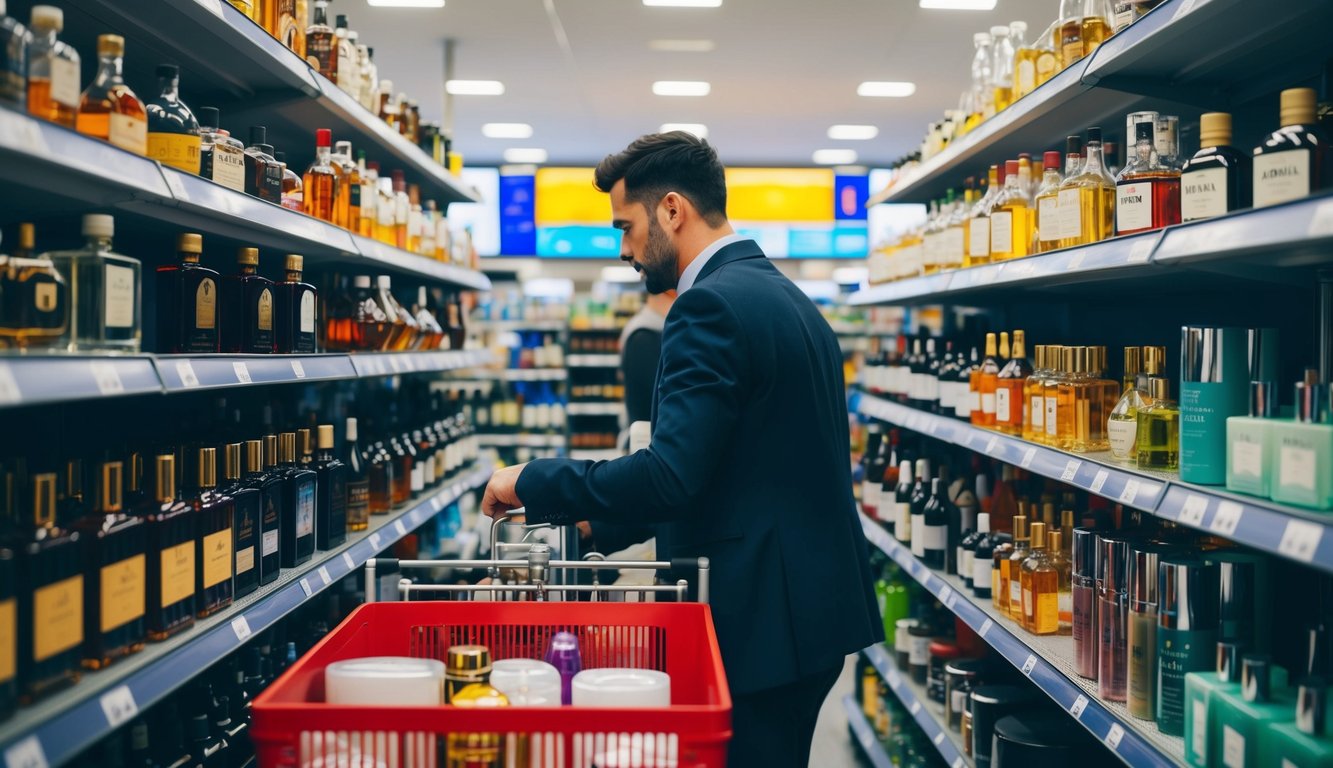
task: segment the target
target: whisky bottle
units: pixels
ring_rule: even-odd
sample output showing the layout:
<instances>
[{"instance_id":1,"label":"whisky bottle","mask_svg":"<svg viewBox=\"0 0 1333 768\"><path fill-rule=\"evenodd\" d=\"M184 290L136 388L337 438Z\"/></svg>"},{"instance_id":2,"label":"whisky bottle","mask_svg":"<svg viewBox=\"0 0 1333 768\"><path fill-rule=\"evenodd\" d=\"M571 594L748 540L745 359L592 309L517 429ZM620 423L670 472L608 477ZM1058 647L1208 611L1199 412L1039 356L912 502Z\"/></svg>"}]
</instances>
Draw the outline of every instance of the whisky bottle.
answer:
<instances>
[{"instance_id":1,"label":"whisky bottle","mask_svg":"<svg viewBox=\"0 0 1333 768\"><path fill-rule=\"evenodd\" d=\"M315 287L302 281L303 271L303 256L288 253L286 257L286 279L274 285L277 316L275 340L277 352L281 354L311 354L317 352L317 295Z\"/></svg>"},{"instance_id":2,"label":"whisky bottle","mask_svg":"<svg viewBox=\"0 0 1333 768\"><path fill-rule=\"evenodd\" d=\"M316 130L316 150L315 159L306 171L303 178L303 203L305 212L309 215L325 221L334 222L336 173L331 162L331 129L322 128Z\"/></svg>"},{"instance_id":3,"label":"whisky bottle","mask_svg":"<svg viewBox=\"0 0 1333 768\"><path fill-rule=\"evenodd\" d=\"M309 65L332 83L337 83L337 55L336 48L337 42L334 30L328 23L328 0L314 0L313 21L305 30L306 58Z\"/></svg>"},{"instance_id":4,"label":"whisky bottle","mask_svg":"<svg viewBox=\"0 0 1333 768\"><path fill-rule=\"evenodd\" d=\"M18 637L19 563L16 548L22 543L7 535L0 543L0 719L11 717L18 705ZM0 470L0 518L10 527L20 518L20 496L27 468L12 466Z\"/></svg>"},{"instance_id":5,"label":"whisky bottle","mask_svg":"<svg viewBox=\"0 0 1333 768\"><path fill-rule=\"evenodd\" d=\"M1180 222L1180 172L1162 161L1155 145L1155 125L1151 122L1142 122L1135 126L1135 156L1116 179L1116 234L1121 235L1150 231Z\"/></svg>"},{"instance_id":6,"label":"whisky bottle","mask_svg":"<svg viewBox=\"0 0 1333 768\"><path fill-rule=\"evenodd\" d=\"M253 450L252 466L262 470L262 444L259 440L246 443L230 443L226 445L224 459L224 487L218 492L232 499L234 508L232 549L234 554L233 599L237 600L255 591L259 585L259 561L258 556L261 538L262 495L258 489L249 486L241 480L245 466L243 451Z\"/></svg>"},{"instance_id":7,"label":"whisky bottle","mask_svg":"<svg viewBox=\"0 0 1333 768\"><path fill-rule=\"evenodd\" d=\"M362 531L367 530L370 512L370 490L367 464L358 443L358 420L354 417L349 417L346 422L346 445L345 449L347 473L347 531Z\"/></svg>"},{"instance_id":8,"label":"whisky bottle","mask_svg":"<svg viewBox=\"0 0 1333 768\"><path fill-rule=\"evenodd\" d=\"M78 681L84 634L84 579L79 551L79 533L60 527L57 517L57 473L33 474L31 493L32 525L22 543L18 568L19 612L17 626L26 629L19 632L18 670L21 702L28 703L48 693Z\"/></svg>"},{"instance_id":9,"label":"whisky bottle","mask_svg":"<svg viewBox=\"0 0 1333 768\"><path fill-rule=\"evenodd\" d=\"M273 154L273 147L267 143L266 126L251 126L249 133L250 144L245 148L245 192L251 195L281 206L282 194L283 171Z\"/></svg>"},{"instance_id":10,"label":"whisky bottle","mask_svg":"<svg viewBox=\"0 0 1333 768\"><path fill-rule=\"evenodd\" d=\"M159 352L170 354L219 353L219 310L218 306L219 276L217 272L201 265L202 236L195 233L185 233L178 236L177 247L180 258L179 264L162 265L157 268L157 328Z\"/></svg>"},{"instance_id":11,"label":"whisky bottle","mask_svg":"<svg viewBox=\"0 0 1333 768\"><path fill-rule=\"evenodd\" d=\"M1056 416L1057 432L1053 445L1063 450L1074 450L1078 440L1080 420L1087 415L1080 412L1078 392L1087 382L1086 364L1087 358L1087 347L1066 347L1062 352L1061 375L1056 382ZM1086 435L1086 427L1081 432Z\"/></svg>"},{"instance_id":12,"label":"whisky bottle","mask_svg":"<svg viewBox=\"0 0 1333 768\"><path fill-rule=\"evenodd\" d=\"M75 130L81 92L80 57L73 47L57 38L63 30L64 18L63 9L47 5L37 5L32 7L29 26L33 35L27 47L27 111L33 115Z\"/></svg>"},{"instance_id":13,"label":"whisky bottle","mask_svg":"<svg viewBox=\"0 0 1333 768\"><path fill-rule=\"evenodd\" d=\"M282 178L281 207L298 212L304 212L304 189L301 176L294 172L287 162L286 154L284 152L274 151L273 155L277 163L282 169Z\"/></svg>"},{"instance_id":14,"label":"whisky bottle","mask_svg":"<svg viewBox=\"0 0 1333 768\"><path fill-rule=\"evenodd\" d=\"M233 599L234 553L234 499L217 491L217 450L211 447L199 449L197 453L196 480L187 503L195 510L198 526L198 534L195 557L196 563L196 614L200 619L209 616L231 604Z\"/></svg>"},{"instance_id":15,"label":"whisky bottle","mask_svg":"<svg viewBox=\"0 0 1333 768\"><path fill-rule=\"evenodd\" d=\"M1200 117L1201 149L1182 167L1181 218L1185 222L1213 217L1249 207L1252 185L1250 157L1231 146L1231 115L1224 113L1205 113Z\"/></svg>"},{"instance_id":16,"label":"whisky bottle","mask_svg":"<svg viewBox=\"0 0 1333 768\"><path fill-rule=\"evenodd\" d=\"M992 39L991 54L991 74L990 85L995 114L1009 107L1014 99L1014 70L1015 48L1010 39L1011 30L1008 26L996 25L989 30Z\"/></svg>"},{"instance_id":17,"label":"whisky bottle","mask_svg":"<svg viewBox=\"0 0 1333 768\"><path fill-rule=\"evenodd\" d=\"M68 329L69 297L65 279L47 256L34 256L35 230L32 223L19 224L18 247L11 256L0 255L0 304L0 349L23 349L59 346Z\"/></svg>"},{"instance_id":18,"label":"whisky bottle","mask_svg":"<svg viewBox=\"0 0 1333 768\"><path fill-rule=\"evenodd\" d=\"M396 245L395 212L396 203L392 183L392 179L387 176L379 176L378 181L378 187L376 191L375 202L376 217L374 231L374 238L379 241L391 246Z\"/></svg>"},{"instance_id":19,"label":"whisky bottle","mask_svg":"<svg viewBox=\"0 0 1333 768\"><path fill-rule=\"evenodd\" d=\"M1047 349L1048 374L1041 381L1045 411L1043 419L1045 433L1039 440L1042 444L1057 447L1061 447L1059 386L1069 376L1073 356L1067 357L1066 352L1070 349L1057 345L1050 345Z\"/></svg>"},{"instance_id":20,"label":"whisky bottle","mask_svg":"<svg viewBox=\"0 0 1333 768\"><path fill-rule=\"evenodd\" d=\"M1063 66L1067 67L1089 55L1111 35L1111 19L1109 6L1106 0L1062 0L1061 7L1060 47Z\"/></svg>"},{"instance_id":21,"label":"whisky bottle","mask_svg":"<svg viewBox=\"0 0 1333 768\"><path fill-rule=\"evenodd\" d=\"M375 302L379 309L389 320L393 329L383 349L387 351L400 351L408 349L415 343L415 328L406 321L411 318L409 313L401 307L391 293L391 278L385 275L377 276L377 291Z\"/></svg>"},{"instance_id":22,"label":"whisky bottle","mask_svg":"<svg viewBox=\"0 0 1333 768\"><path fill-rule=\"evenodd\" d=\"M1065 532L1057 528L1047 531L1047 550L1049 557L1049 563L1055 574L1055 596L1053 602L1048 591L1049 577L1042 574L1036 580L1039 593L1035 598L1036 605L1043 619L1049 615L1049 611L1054 607L1056 616L1056 634L1067 636L1072 635L1073 610L1072 585L1072 561L1064 543L1067 539ZM1069 530L1072 531L1072 519Z\"/></svg>"},{"instance_id":23,"label":"whisky bottle","mask_svg":"<svg viewBox=\"0 0 1333 768\"><path fill-rule=\"evenodd\" d=\"M335 146L336 151L332 156L332 164L337 174L334 195L334 212L333 223L343 227L351 232L359 232L361 224L361 199L362 181L359 167L352 159L351 141L338 141Z\"/></svg>"},{"instance_id":24,"label":"whisky bottle","mask_svg":"<svg viewBox=\"0 0 1333 768\"><path fill-rule=\"evenodd\" d=\"M106 350L134 353L139 352L141 336L141 265L138 260L111 251L111 240L114 235L114 221L110 215L88 214L83 217L81 230L88 242L81 250L53 252L45 255L69 281L70 321L66 340L68 351Z\"/></svg>"},{"instance_id":25,"label":"whisky bottle","mask_svg":"<svg viewBox=\"0 0 1333 768\"><path fill-rule=\"evenodd\" d=\"M274 319L275 293L273 282L258 274L259 253L257 248L239 248L236 256L239 273L223 278L221 284L222 302L220 347L223 352L249 354L272 354L275 349Z\"/></svg>"},{"instance_id":26,"label":"whisky bottle","mask_svg":"<svg viewBox=\"0 0 1333 768\"><path fill-rule=\"evenodd\" d=\"M415 467L415 448L404 442L399 435L391 435L385 446L395 466L394 479L392 493L393 505L400 505L406 503L413 495L414 485L419 484L419 472ZM510 424L515 427L519 426L517 420L510 420ZM414 479L414 472L418 474ZM392 420L396 423L396 417Z\"/></svg>"},{"instance_id":27,"label":"whisky bottle","mask_svg":"<svg viewBox=\"0 0 1333 768\"><path fill-rule=\"evenodd\" d=\"M965 266L973 266L991 262L991 252L990 212L993 204L1002 192L1000 172L1000 167L992 165L989 171L989 182L988 191L974 207L967 224L968 248Z\"/></svg>"},{"instance_id":28,"label":"whisky bottle","mask_svg":"<svg viewBox=\"0 0 1333 768\"><path fill-rule=\"evenodd\" d=\"M974 409L971 414L971 423L977 426L993 428L995 424L995 390L1000 369L1000 362L997 358L996 334L987 332L986 339L985 356L981 364L970 376L970 392L974 395L973 399Z\"/></svg>"},{"instance_id":29,"label":"whisky bottle","mask_svg":"<svg viewBox=\"0 0 1333 768\"><path fill-rule=\"evenodd\" d=\"M1149 399L1147 405L1139 409L1137 415L1136 446L1136 464L1140 469L1174 470L1178 468L1179 452L1179 425L1180 413L1178 405L1169 396L1169 379L1154 376L1148 379Z\"/></svg>"},{"instance_id":30,"label":"whisky bottle","mask_svg":"<svg viewBox=\"0 0 1333 768\"><path fill-rule=\"evenodd\" d=\"M1123 391L1122 382L1105 377L1107 366L1107 348L1103 346L1089 347L1089 373L1090 381L1088 389L1089 434L1090 434L1088 451L1108 451L1110 446L1107 431L1108 418Z\"/></svg>"},{"instance_id":31,"label":"whisky bottle","mask_svg":"<svg viewBox=\"0 0 1333 768\"><path fill-rule=\"evenodd\" d=\"M248 18L254 21L259 21L259 12L257 0L228 0L229 3Z\"/></svg>"},{"instance_id":32,"label":"whisky bottle","mask_svg":"<svg viewBox=\"0 0 1333 768\"><path fill-rule=\"evenodd\" d=\"M1019 187L1020 183L1018 174L1020 165L1018 160L1010 160L1005 162L1005 173L1003 190L992 204L990 215L990 257L992 261L1006 260L1015 256L1015 249L1018 239L1016 230L1021 226L1024 232L1028 231L1026 224L1027 206ZM1024 243L1020 255L1026 255L1027 247Z\"/></svg>"},{"instance_id":33,"label":"whisky bottle","mask_svg":"<svg viewBox=\"0 0 1333 768\"><path fill-rule=\"evenodd\" d=\"M336 48L335 56L337 60L334 69L335 78L331 78L341 90L355 96L355 91L360 79L359 67L355 66L356 58L355 44L350 38L347 15L339 14L335 20L335 37L334 44Z\"/></svg>"},{"instance_id":34,"label":"whisky bottle","mask_svg":"<svg viewBox=\"0 0 1333 768\"><path fill-rule=\"evenodd\" d=\"M395 485L395 468L387 450L382 442L377 442L367 451L369 468L369 489L370 511L371 515L386 514L393 508L393 489Z\"/></svg>"},{"instance_id":35,"label":"whisky bottle","mask_svg":"<svg viewBox=\"0 0 1333 768\"><path fill-rule=\"evenodd\" d=\"M82 95L76 121L77 130L81 133L99 138L137 155L144 156L147 152L147 112L144 104L124 82L122 74L124 39L119 35L105 34L99 36L97 44L99 67L94 81Z\"/></svg>"},{"instance_id":36,"label":"whisky bottle","mask_svg":"<svg viewBox=\"0 0 1333 768\"><path fill-rule=\"evenodd\" d=\"M419 185L411 184L407 188L409 207L407 226L407 243L406 248L409 252L421 255L429 255L422 249L421 235L423 224L423 211L420 202L420 194Z\"/></svg>"},{"instance_id":37,"label":"whisky bottle","mask_svg":"<svg viewBox=\"0 0 1333 768\"><path fill-rule=\"evenodd\" d=\"M175 454L165 453L154 458L154 483L150 496L138 511L147 528L147 622L149 640L161 641L193 625L195 621L196 551L198 536L198 519L193 507L178 498L176 483L176 459Z\"/></svg>"},{"instance_id":38,"label":"whisky bottle","mask_svg":"<svg viewBox=\"0 0 1333 768\"><path fill-rule=\"evenodd\" d=\"M418 286L417 301L412 309L413 315L419 326L422 340L418 347L425 350L433 350L441 348L445 336L443 328L428 307L428 292L425 286Z\"/></svg>"},{"instance_id":39,"label":"whisky bottle","mask_svg":"<svg viewBox=\"0 0 1333 768\"><path fill-rule=\"evenodd\" d=\"M1059 193L1063 178L1060 172L1060 152L1051 151L1045 153L1043 160L1044 170L1041 185L1036 195L1034 227L1036 231L1035 240L1035 252L1042 253L1057 249L1060 245L1062 233L1062 222L1059 206Z\"/></svg>"},{"instance_id":40,"label":"whisky bottle","mask_svg":"<svg viewBox=\"0 0 1333 768\"><path fill-rule=\"evenodd\" d=\"M411 202L407 192L405 174L402 170L396 169L391 173L394 204L394 221L395 245L400 249L407 250L409 245L408 240L408 230L411 211Z\"/></svg>"},{"instance_id":41,"label":"whisky bottle","mask_svg":"<svg viewBox=\"0 0 1333 768\"><path fill-rule=\"evenodd\" d=\"M200 176L233 190L245 192L246 175L244 145L220 127L220 111L214 107L202 107L198 112L201 143Z\"/></svg>"},{"instance_id":42,"label":"whisky bottle","mask_svg":"<svg viewBox=\"0 0 1333 768\"><path fill-rule=\"evenodd\" d=\"M1022 564L1031 553L1029 519L1027 515L1020 514L1013 517L1013 548L1001 561L999 577L1000 589L999 608L1010 618L1022 624L1022 591L1021 572Z\"/></svg>"},{"instance_id":43,"label":"whisky bottle","mask_svg":"<svg viewBox=\"0 0 1333 768\"><path fill-rule=\"evenodd\" d=\"M318 443L319 453L315 460L317 499L315 528L317 549L327 551L339 546L345 541L349 523L348 517L349 497L349 467L334 454L334 429L332 424L318 426Z\"/></svg>"},{"instance_id":44,"label":"whisky bottle","mask_svg":"<svg viewBox=\"0 0 1333 768\"><path fill-rule=\"evenodd\" d=\"M1253 150L1254 180L1253 202L1255 207L1264 207L1303 198L1325 185L1324 179L1328 142L1316 126L1316 93L1311 88L1295 88L1281 92L1280 128L1269 135Z\"/></svg>"},{"instance_id":45,"label":"whisky bottle","mask_svg":"<svg viewBox=\"0 0 1333 768\"><path fill-rule=\"evenodd\" d=\"M995 396L996 400L995 429L1010 435L1021 435L1026 432L1027 408L1024 398L1027 381L1034 371L1026 357L1025 332L1017 329L1013 334L1013 341L1011 357L997 376Z\"/></svg>"},{"instance_id":46,"label":"whisky bottle","mask_svg":"<svg viewBox=\"0 0 1333 768\"><path fill-rule=\"evenodd\" d=\"M381 79L378 86L379 96L375 113L392 128L396 130L399 120L398 105L394 98L393 85L392 81L387 79Z\"/></svg>"},{"instance_id":47,"label":"whisky bottle","mask_svg":"<svg viewBox=\"0 0 1333 768\"><path fill-rule=\"evenodd\" d=\"M251 440L246 443L247 474L244 479L245 486L260 491L260 506L258 568L258 578L261 585L271 583L278 578L281 565L280 541L285 502L283 477L278 470L278 436L269 434L264 436L263 441Z\"/></svg>"},{"instance_id":48,"label":"whisky bottle","mask_svg":"<svg viewBox=\"0 0 1333 768\"><path fill-rule=\"evenodd\" d=\"M84 577L85 635L83 666L90 669L101 669L115 660L143 649L146 635L145 615L146 569L146 529L141 518L127 514L124 509L124 463L120 461L105 461L98 466L94 484L94 500L92 513L73 525L80 535Z\"/></svg>"},{"instance_id":49,"label":"whisky bottle","mask_svg":"<svg viewBox=\"0 0 1333 768\"><path fill-rule=\"evenodd\" d=\"M1132 463L1136 461L1137 412L1146 404L1148 398L1147 377L1161 373L1156 370L1146 370L1142 364L1142 348L1127 346L1124 350L1124 372L1125 384L1122 395L1108 416L1107 429L1111 455L1117 460Z\"/></svg>"},{"instance_id":50,"label":"whisky bottle","mask_svg":"<svg viewBox=\"0 0 1333 768\"><path fill-rule=\"evenodd\" d=\"M1047 525L1042 522L1033 522L1030 526L1030 544L1029 553L1018 568L1021 610L1019 624L1026 630L1034 634L1056 634L1057 610L1040 610L1036 600L1043 594L1056 595L1055 584L1048 584L1050 575L1054 575L1046 548ZM1053 608L1047 601L1040 608ZM1039 580L1038 572L1044 574Z\"/></svg>"},{"instance_id":51,"label":"whisky bottle","mask_svg":"<svg viewBox=\"0 0 1333 768\"><path fill-rule=\"evenodd\" d=\"M202 144L199 125L195 116L186 104L178 98L179 68L175 65L159 65L156 70L159 86L159 95L146 104L148 116L148 158L198 176L200 170L200 157Z\"/></svg>"},{"instance_id":52,"label":"whisky bottle","mask_svg":"<svg viewBox=\"0 0 1333 768\"><path fill-rule=\"evenodd\" d=\"M378 163L366 163L364 150L358 150L357 155L357 162L359 175L362 181L358 198L361 206L360 217L356 233L364 237L370 238L375 236L375 228L377 216Z\"/></svg>"},{"instance_id":53,"label":"whisky bottle","mask_svg":"<svg viewBox=\"0 0 1333 768\"><path fill-rule=\"evenodd\" d=\"M1026 440L1036 442L1045 442L1045 407L1043 379L1050 374L1050 366L1048 358L1049 345L1035 345L1034 350L1034 360L1033 369L1023 384L1023 400L1025 410L1021 437Z\"/></svg>"},{"instance_id":54,"label":"whisky bottle","mask_svg":"<svg viewBox=\"0 0 1333 768\"><path fill-rule=\"evenodd\" d=\"M268 0L269 9L265 25L270 34L303 59L307 59L305 0Z\"/></svg>"},{"instance_id":55,"label":"whisky bottle","mask_svg":"<svg viewBox=\"0 0 1333 768\"><path fill-rule=\"evenodd\" d=\"M3 4L0 1L0 104L21 112L26 109L27 91L27 79L26 75L29 34L27 30L17 19L6 14Z\"/></svg>"},{"instance_id":56,"label":"whisky bottle","mask_svg":"<svg viewBox=\"0 0 1333 768\"><path fill-rule=\"evenodd\" d=\"M1059 207L1062 222L1060 247L1065 248L1095 243L1115 235L1116 182L1106 171L1102 151L1102 135L1100 127L1089 128L1084 158L1077 173L1071 176L1068 172L1060 188Z\"/></svg>"},{"instance_id":57,"label":"whisky bottle","mask_svg":"<svg viewBox=\"0 0 1333 768\"><path fill-rule=\"evenodd\" d=\"M316 472L297 464L297 432L284 432L279 435L281 463L278 470L282 478L283 507L282 511L280 545L282 568L294 567L308 561L312 557L315 547Z\"/></svg>"}]
</instances>

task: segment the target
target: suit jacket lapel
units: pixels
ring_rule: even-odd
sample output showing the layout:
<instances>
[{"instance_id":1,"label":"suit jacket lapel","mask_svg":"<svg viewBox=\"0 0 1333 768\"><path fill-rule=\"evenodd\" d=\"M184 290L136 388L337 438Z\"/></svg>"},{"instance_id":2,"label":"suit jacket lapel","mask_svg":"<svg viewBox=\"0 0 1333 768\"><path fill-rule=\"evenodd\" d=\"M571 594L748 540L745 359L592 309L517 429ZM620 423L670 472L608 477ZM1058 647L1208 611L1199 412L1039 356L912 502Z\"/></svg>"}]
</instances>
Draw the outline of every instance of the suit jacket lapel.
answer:
<instances>
[{"instance_id":1,"label":"suit jacket lapel","mask_svg":"<svg viewBox=\"0 0 1333 768\"><path fill-rule=\"evenodd\" d=\"M704 267L695 282L696 285L724 265L733 262L753 258L764 258L764 253L753 240L743 240L724 247L713 256Z\"/></svg>"}]
</instances>

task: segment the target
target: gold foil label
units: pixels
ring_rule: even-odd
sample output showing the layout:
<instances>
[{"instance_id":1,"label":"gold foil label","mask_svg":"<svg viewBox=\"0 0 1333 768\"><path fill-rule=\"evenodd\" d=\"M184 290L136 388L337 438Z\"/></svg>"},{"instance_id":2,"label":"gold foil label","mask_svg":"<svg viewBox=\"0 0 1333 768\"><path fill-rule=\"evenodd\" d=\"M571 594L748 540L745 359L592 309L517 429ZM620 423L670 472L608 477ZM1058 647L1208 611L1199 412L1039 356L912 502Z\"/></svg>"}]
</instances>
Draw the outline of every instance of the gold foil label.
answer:
<instances>
[{"instance_id":1,"label":"gold foil label","mask_svg":"<svg viewBox=\"0 0 1333 768\"><path fill-rule=\"evenodd\" d=\"M100 601L100 631L106 633L145 615L146 560L144 555L137 555L101 568L100 573L101 588Z\"/></svg>"},{"instance_id":2,"label":"gold foil label","mask_svg":"<svg viewBox=\"0 0 1333 768\"><path fill-rule=\"evenodd\" d=\"M59 653L78 647L83 641L83 575L77 575L36 590L33 597L33 660L39 662L44 661Z\"/></svg>"},{"instance_id":3,"label":"gold foil label","mask_svg":"<svg viewBox=\"0 0 1333 768\"><path fill-rule=\"evenodd\" d=\"M271 331L273 328L273 297L271 291L266 288L261 291L257 304L257 322L259 330Z\"/></svg>"},{"instance_id":4,"label":"gold foil label","mask_svg":"<svg viewBox=\"0 0 1333 768\"><path fill-rule=\"evenodd\" d=\"M221 531L205 536L202 545L202 579L204 589L210 588L232 577L233 558L232 539L232 530L230 527Z\"/></svg>"},{"instance_id":5,"label":"gold foil label","mask_svg":"<svg viewBox=\"0 0 1333 768\"><path fill-rule=\"evenodd\" d=\"M191 541L164 549L160 554L161 568L161 582L160 586L161 602L162 607L170 606L192 596L194 592L195 570L195 543Z\"/></svg>"},{"instance_id":6,"label":"gold foil label","mask_svg":"<svg viewBox=\"0 0 1333 768\"><path fill-rule=\"evenodd\" d=\"M195 303L195 328L202 330L215 328L216 323L217 289L215 282L210 278L206 278L199 283L196 290Z\"/></svg>"},{"instance_id":7,"label":"gold foil label","mask_svg":"<svg viewBox=\"0 0 1333 768\"><path fill-rule=\"evenodd\" d=\"M243 192L245 187L245 175L244 152L232 146L215 144L212 151L212 181L234 190Z\"/></svg>"},{"instance_id":8,"label":"gold foil label","mask_svg":"<svg viewBox=\"0 0 1333 768\"><path fill-rule=\"evenodd\" d=\"M149 132L147 141L148 145L148 157L161 163L195 175L200 172L201 140L200 135L159 132Z\"/></svg>"}]
</instances>

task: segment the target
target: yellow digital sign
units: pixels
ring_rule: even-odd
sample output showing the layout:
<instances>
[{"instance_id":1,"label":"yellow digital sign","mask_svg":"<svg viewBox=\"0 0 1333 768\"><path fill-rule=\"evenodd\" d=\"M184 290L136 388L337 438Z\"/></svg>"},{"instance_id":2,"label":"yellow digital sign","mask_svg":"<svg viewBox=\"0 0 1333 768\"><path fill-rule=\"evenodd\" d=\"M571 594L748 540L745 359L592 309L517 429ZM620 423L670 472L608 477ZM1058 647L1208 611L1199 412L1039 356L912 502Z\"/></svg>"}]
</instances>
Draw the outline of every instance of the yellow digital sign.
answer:
<instances>
[{"instance_id":1,"label":"yellow digital sign","mask_svg":"<svg viewBox=\"0 0 1333 768\"><path fill-rule=\"evenodd\" d=\"M588 224L609 226L612 218L609 197L594 187L594 170L590 168L569 168L552 167L537 169L535 181L535 217L538 227L545 226L577 224Z\"/></svg>"}]
</instances>

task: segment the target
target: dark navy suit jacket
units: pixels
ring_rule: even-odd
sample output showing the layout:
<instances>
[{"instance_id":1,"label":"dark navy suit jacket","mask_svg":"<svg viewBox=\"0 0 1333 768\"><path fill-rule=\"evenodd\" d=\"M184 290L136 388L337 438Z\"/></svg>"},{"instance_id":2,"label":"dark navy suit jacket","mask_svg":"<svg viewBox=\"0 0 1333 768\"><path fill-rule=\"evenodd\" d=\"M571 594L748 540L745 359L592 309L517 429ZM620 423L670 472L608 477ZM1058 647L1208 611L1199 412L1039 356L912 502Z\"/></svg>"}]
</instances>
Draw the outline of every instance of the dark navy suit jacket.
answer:
<instances>
[{"instance_id":1,"label":"dark navy suit jacket","mask_svg":"<svg viewBox=\"0 0 1333 768\"><path fill-rule=\"evenodd\" d=\"M883 629L871 584L867 545L853 503L842 355L835 335L810 300L768 260L752 240L724 246L705 266L694 286L679 296L669 313L664 332L651 447L614 461L537 460L527 465L516 485L530 522L571 523L582 519L622 523L667 523L659 536L658 559L706 556L711 559L711 606L732 693L746 694L783 685L841 664L846 655L883 639Z\"/></svg>"}]
</instances>

